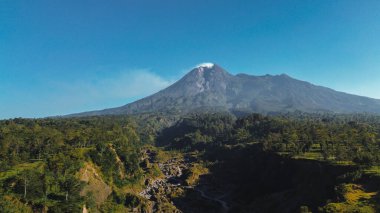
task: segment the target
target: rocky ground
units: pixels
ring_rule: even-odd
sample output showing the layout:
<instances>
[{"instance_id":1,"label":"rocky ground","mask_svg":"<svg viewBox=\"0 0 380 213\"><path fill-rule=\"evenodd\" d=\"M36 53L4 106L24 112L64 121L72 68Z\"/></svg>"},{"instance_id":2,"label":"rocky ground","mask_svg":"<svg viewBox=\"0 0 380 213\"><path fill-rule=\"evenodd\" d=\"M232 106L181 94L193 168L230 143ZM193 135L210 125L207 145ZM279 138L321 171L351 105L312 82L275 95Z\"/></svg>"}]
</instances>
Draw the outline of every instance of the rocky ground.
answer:
<instances>
[{"instance_id":1,"label":"rocky ground","mask_svg":"<svg viewBox=\"0 0 380 213\"><path fill-rule=\"evenodd\" d=\"M147 180L145 189L138 194L152 202L153 202L153 212L160 212L159 204L164 201L171 206L177 212L183 212L176 207L175 201L176 196L181 196L191 191L199 202L212 202L214 205L219 206L217 212L228 212L229 208L228 203L222 199L226 198L226 193L217 193L205 182L200 183L193 185L189 185L185 177L191 167L195 162L191 157L175 158L170 159L164 162L157 162L152 153L148 152L146 156L150 163L158 163L158 166L164 176L153 180ZM193 212L190 209L189 212Z\"/></svg>"}]
</instances>

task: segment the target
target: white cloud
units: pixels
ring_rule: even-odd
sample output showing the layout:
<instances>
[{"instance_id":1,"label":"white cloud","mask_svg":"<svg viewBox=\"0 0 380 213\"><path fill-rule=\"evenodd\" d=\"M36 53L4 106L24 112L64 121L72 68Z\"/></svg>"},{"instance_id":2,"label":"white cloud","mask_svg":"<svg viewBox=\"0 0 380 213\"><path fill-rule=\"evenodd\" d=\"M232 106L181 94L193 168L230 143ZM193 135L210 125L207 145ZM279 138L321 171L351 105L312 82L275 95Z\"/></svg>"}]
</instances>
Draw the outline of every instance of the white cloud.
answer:
<instances>
[{"instance_id":1,"label":"white cloud","mask_svg":"<svg viewBox=\"0 0 380 213\"><path fill-rule=\"evenodd\" d=\"M92 110L121 106L135 100L152 94L165 88L174 82L173 80L168 80L146 69L139 70L131 70L119 73L111 77L83 80L79 80L72 82L52 82L51 86L57 91L57 96L49 98L50 107L56 106L56 110L58 114L64 114Z\"/></svg>"},{"instance_id":2,"label":"white cloud","mask_svg":"<svg viewBox=\"0 0 380 213\"><path fill-rule=\"evenodd\" d=\"M170 85L172 81L163 78L147 70L138 70L131 73L123 73L115 78L107 79L102 80L92 85L96 92L95 93L101 97L106 98L111 98L109 97L118 98L124 98L128 99L131 98L144 96L152 94Z\"/></svg>"}]
</instances>

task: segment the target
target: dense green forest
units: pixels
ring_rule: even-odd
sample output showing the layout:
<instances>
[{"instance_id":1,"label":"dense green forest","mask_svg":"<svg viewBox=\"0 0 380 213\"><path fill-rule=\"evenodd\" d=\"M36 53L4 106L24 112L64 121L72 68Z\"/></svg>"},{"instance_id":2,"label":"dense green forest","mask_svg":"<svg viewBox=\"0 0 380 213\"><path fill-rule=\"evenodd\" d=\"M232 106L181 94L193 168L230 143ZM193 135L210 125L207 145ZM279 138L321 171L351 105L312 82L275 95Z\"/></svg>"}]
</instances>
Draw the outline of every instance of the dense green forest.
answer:
<instances>
[{"instance_id":1,"label":"dense green forest","mask_svg":"<svg viewBox=\"0 0 380 213\"><path fill-rule=\"evenodd\" d=\"M0 121L0 212L217 212L380 212L380 117L363 114L343 115L297 113L270 115L251 114L241 117L220 113L192 114L183 117L153 114L133 116L113 116L78 118L17 119Z\"/></svg>"},{"instance_id":2,"label":"dense green forest","mask_svg":"<svg viewBox=\"0 0 380 213\"><path fill-rule=\"evenodd\" d=\"M184 152L197 152L199 158L208 163L209 173L203 177L211 187L229 193L225 199L230 202L232 212L295 212L299 211L326 212L376 212L380 210L380 198L377 193L380 189L380 134L380 122L379 117L368 115L329 115L294 113L286 115L266 116L254 114L238 119L228 115L219 114L195 116L186 118L169 128L165 129L157 139L159 145Z\"/></svg>"},{"instance_id":3,"label":"dense green forest","mask_svg":"<svg viewBox=\"0 0 380 213\"><path fill-rule=\"evenodd\" d=\"M1 212L8 212L6 209L14 207L14 203L18 204L24 208L26 212L30 211L73 212L78 212L85 204L91 207L94 202L93 194L79 194L85 188L85 182L80 180L79 170L84 167L87 161L93 163L100 171L105 181L112 183L119 187L133 184L141 178L142 172L139 166L139 159L141 143L140 138L135 129L134 123L127 119L94 118L92 119L52 119L30 120L18 119L2 121L0 129L0 173L1 193L2 197L0 206Z\"/></svg>"},{"instance_id":4,"label":"dense green forest","mask_svg":"<svg viewBox=\"0 0 380 213\"><path fill-rule=\"evenodd\" d=\"M327 117L323 118L310 116L305 117L293 115L287 116L266 117L259 114L253 114L235 121L233 117L226 115L217 114L185 119L180 123L175 126L165 130L163 135L158 139L161 145L167 145L185 150L193 149L198 146L207 145L209 141L214 145L232 145L252 143L258 143L262 145L263 150L294 156L305 154L314 151L321 155L318 157L324 160L341 161L350 161L362 165L374 165L380 162L379 138L378 133L380 133L380 122L379 118L361 116L333 117Z\"/></svg>"}]
</instances>

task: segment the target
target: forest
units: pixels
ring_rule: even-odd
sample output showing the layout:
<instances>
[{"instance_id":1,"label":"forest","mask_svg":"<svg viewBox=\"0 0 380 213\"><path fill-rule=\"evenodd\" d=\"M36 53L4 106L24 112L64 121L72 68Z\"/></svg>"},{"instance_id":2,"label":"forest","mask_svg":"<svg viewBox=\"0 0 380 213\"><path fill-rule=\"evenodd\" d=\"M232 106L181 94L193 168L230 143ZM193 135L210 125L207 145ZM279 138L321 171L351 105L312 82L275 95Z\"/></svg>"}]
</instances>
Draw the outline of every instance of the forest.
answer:
<instances>
[{"instance_id":1,"label":"forest","mask_svg":"<svg viewBox=\"0 0 380 213\"><path fill-rule=\"evenodd\" d=\"M172 115L150 114L127 116L102 116L79 118L13 119L0 121L0 212L207 212L380 212L380 116L365 114L309 114L296 112L284 114L269 115L253 114L238 116L226 113L194 113L181 117Z\"/></svg>"}]
</instances>

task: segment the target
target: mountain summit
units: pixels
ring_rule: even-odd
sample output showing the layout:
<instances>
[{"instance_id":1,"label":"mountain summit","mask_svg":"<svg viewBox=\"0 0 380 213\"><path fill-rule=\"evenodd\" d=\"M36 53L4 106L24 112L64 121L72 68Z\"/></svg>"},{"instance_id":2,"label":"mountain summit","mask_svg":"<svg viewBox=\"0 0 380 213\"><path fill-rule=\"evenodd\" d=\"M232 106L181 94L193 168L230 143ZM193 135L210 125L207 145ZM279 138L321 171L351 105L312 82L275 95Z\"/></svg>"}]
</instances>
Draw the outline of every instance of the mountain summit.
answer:
<instances>
[{"instance_id":1,"label":"mountain summit","mask_svg":"<svg viewBox=\"0 0 380 213\"><path fill-rule=\"evenodd\" d=\"M317 86L307 82L294 79L285 74L277 75L254 76L245 74L232 75L216 64L210 63L204 63L197 66L177 82L166 88L152 95L121 107L70 115L74 116L110 115L127 114L134 114L150 112L176 112L183 113L200 110L215 110L234 111L266 113L273 112L289 112L298 110L308 112L324 112L347 113L361 112L376 113L380 113L380 100L339 92L325 87Z\"/></svg>"}]
</instances>

